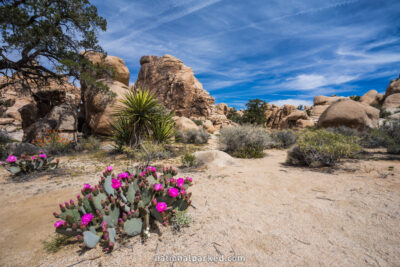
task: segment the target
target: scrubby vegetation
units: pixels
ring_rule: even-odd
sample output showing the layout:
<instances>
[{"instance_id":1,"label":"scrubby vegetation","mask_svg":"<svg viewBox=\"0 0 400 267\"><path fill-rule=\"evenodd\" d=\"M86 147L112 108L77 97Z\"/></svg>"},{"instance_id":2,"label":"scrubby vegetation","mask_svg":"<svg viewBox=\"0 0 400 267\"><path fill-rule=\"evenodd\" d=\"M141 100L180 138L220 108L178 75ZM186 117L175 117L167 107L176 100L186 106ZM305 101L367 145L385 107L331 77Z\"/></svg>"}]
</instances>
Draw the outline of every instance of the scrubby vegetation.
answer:
<instances>
[{"instance_id":1,"label":"scrubby vegetation","mask_svg":"<svg viewBox=\"0 0 400 267\"><path fill-rule=\"evenodd\" d=\"M268 132L266 132L264 128L248 125L244 125L236 127L226 127L221 130L219 139L220 145L222 150L236 157L245 158L260 158L264 156L263 150L267 148L272 146L274 142Z\"/></svg>"},{"instance_id":2,"label":"scrubby vegetation","mask_svg":"<svg viewBox=\"0 0 400 267\"><path fill-rule=\"evenodd\" d=\"M46 151L48 154L53 155L64 154L62 153L70 152L73 148L73 143L69 140L66 138L61 136L59 132L53 129L53 130L47 129L44 137L39 139L34 140L32 143L37 146Z\"/></svg>"},{"instance_id":3,"label":"scrubby vegetation","mask_svg":"<svg viewBox=\"0 0 400 267\"><path fill-rule=\"evenodd\" d=\"M242 123L247 123L260 125L264 125L267 121L265 114L267 110L267 102L263 101L259 99L252 99L254 100L249 100L247 104L246 103L246 108L243 114L242 119Z\"/></svg>"},{"instance_id":4,"label":"scrubby vegetation","mask_svg":"<svg viewBox=\"0 0 400 267\"><path fill-rule=\"evenodd\" d=\"M272 136L273 140L276 142L275 146L279 148L287 148L296 143L296 141L298 137L296 133L292 130L288 129L287 130L283 130L273 133Z\"/></svg>"},{"instance_id":5,"label":"scrubby vegetation","mask_svg":"<svg viewBox=\"0 0 400 267\"><path fill-rule=\"evenodd\" d=\"M185 167L192 167L197 165L196 157L193 154L186 152L181 158L182 165Z\"/></svg>"},{"instance_id":6,"label":"scrubby vegetation","mask_svg":"<svg viewBox=\"0 0 400 267\"><path fill-rule=\"evenodd\" d=\"M96 151L100 149L101 145L101 143L99 139L98 139L94 136L90 136L86 138L79 139L75 146L75 150L78 151Z\"/></svg>"},{"instance_id":7,"label":"scrubby vegetation","mask_svg":"<svg viewBox=\"0 0 400 267\"><path fill-rule=\"evenodd\" d=\"M6 145L11 142L11 139L8 134L7 131L3 130L0 130L0 159L2 159L6 157L7 155L6 149Z\"/></svg>"},{"instance_id":8,"label":"scrubby vegetation","mask_svg":"<svg viewBox=\"0 0 400 267\"><path fill-rule=\"evenodd\" d=\"M206 130L202 129L191 129L184 132L177 132L175 136L175 140L179 142L182 142L188 144L203 144L207 143L210 136Z\"/></svg>"},{"instance_id":9,"label":"scrubby vegetation","mask_svg":"<svg viewBox=\"0 0 400 267\"><path fill-rule=\"evenodd\" d=\"M148 165L156 160L165 159L170 158L171 154L162 144L156 143L152 141L144 141L137 146L133 148L128 146L124 146L123 145L122 150L127 156L135 159L139 162L143 163L144 165Z\"/></svg>"},{"instance_id":10,"label":"scrubby vegetation","mask_svg":"<svg viewBox=\"0 0 400 267\"><path fill-rule=\"evenodd\" d=\"M175 131L174 122L172 118L172 114L167 111L159 102L154 95L147 91L137 90L139 91L131 91L125 95L125 98L121 100L122 106L115 114L115 120L112 124L113 134L112 140L114 141L118 150L121 150L123 146L136 147L144 140L152 139L153 141L161 143L167 142L173 138Z\"/></svg>"},{"instance_id":11,"label":"scrubby vegetation","mask_svg":"<svg viewBox=\"0 0 400 267\"><path fill-rule=\"evenodd\" d=\"M54 158L48 157L42 150L39 155L29 157L22 154L20 159L13 155L8 156L5 162L1 162L5 169L15 175L25 174L37 171L41 171L50 169L54 169L58 167L59 161L57 158L56 162L52 162Z\"/></svg>"},{"instance_id":12,"label":"scrubby vegetation","mask_svg":"<svg viewBox=\"0 0 400 267\"><path fill-rule=\"evenodd\" d=\"M178 172L172 168L164 168L159 176L155 167L137 167L117 175L112 172L113 168L108 166L98 184L94 186L85 184L81 191L83 196L77 194L77 204L72 200L59 205L61 213L52 213L59 220L54 223L57 233L69 236L75 236L82 242L80 247L94 248L99 242L103 243L104 251L108 252L112 250L118 236L135 236L140 234L145 238L150 237L150 221L157 221L165 225L170 222L177 221L177 217L173 217L177 212L186 210L191 204L191 194L186 191L192 184L192 177L174 179ZM187 223L187 219L178 218L179 223Z\"/></svg>"},{"instance_id":13,"label":"scrubby vegetation","mask_svg":"<svg viewBox=\"0 0 400 267\"><path fill-rule=\"evenodd\" d=\"M288 151L287 162L293 165L306 165L312 167L329 166L333 166L342 158L346 158L354 156L357 152L361 151L361 147L358 144L359 138L355 136L348 136L323 129L305 129L299 136L295 145Z\"/></svg>"}]
</instances>

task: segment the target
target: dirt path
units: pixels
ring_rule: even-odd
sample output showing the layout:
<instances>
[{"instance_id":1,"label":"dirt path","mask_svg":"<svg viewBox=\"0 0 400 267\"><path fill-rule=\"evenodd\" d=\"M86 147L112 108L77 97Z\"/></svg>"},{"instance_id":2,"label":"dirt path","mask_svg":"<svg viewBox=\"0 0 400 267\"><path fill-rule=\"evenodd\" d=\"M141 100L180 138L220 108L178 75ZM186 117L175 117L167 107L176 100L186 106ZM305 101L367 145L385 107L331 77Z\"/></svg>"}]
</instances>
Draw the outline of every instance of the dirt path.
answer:
<instances>
[{"instance_id":1,"label":"dirt path","mask_svg":"<svg viewBox=\"0 0 400 267\"><path fill-rule=\"evenodd\" d=\"M155 231L146 243L141 243L139 238L128 239L125 244L117 246L111 255L104 255L99 248L81 253L76 244L70 245L55 254L46 254L40 242L53 232L51 212L55 210L58 202L73 197L85 181L96 182L97 167L89 170L90 174L73 177L42 177L29 182L13 183L3 177L0 198L2 205L0 216L0 265L21 266L26 264L46 266L65 266L82 261L79 265L127 266L135 264L154 265L154 255L205 255L224 256L241 255L246 257L246 265L271 266L299 265L324 266L346 266L351 265L394 266L400 264L400 161L363 161L347 164L347 169L356 169L356 172L336 171L332 174L285 166L286 151L272 150L264 159L250 160L238 160L238 165L227 168L207 170L200 172L181 173L181 176L193 176L196 184L192 187L194 208L189 209L194 221L190 228L186 228L177 234L172 232L170 227L160 227L159 234Z\"/></svg>"}]
</instances>

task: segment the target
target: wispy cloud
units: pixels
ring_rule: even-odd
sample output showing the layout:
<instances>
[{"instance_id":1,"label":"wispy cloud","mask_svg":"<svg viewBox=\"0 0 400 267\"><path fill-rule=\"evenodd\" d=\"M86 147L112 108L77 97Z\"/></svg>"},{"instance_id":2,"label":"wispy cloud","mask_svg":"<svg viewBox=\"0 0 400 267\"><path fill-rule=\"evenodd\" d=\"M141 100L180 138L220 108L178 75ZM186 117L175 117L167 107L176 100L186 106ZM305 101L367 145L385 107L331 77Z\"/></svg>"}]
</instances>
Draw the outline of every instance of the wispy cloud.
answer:
<instances>
[{"instance_id":1,"label":"wispy cloud","mask_svg":"<svg viewBox=\"0 0 400 267\"><path fill-rule=\"evenodd\" d=\"M215 0L172 0L168 1L156 0L139 1L117 0L113 2L95 0L100 12L108 18L109 31L100 36L101 43L108 53L123 58L131 71L131 82L135 81L140 67L139 60L141 56L149 54L161 55L172 54L194 69L195 74L203 85L217 101L239 106L251 98L257 97L270 101L311 101L316 94L362 94L370 89L384 90L391 78L397 77L400 70L400 39L398 30L400 21L396 10L400 10L400 2L395 0L376 1L362 0L306 0L290 1L270 0L229 1Z\"/></svg>"}]
</instances>

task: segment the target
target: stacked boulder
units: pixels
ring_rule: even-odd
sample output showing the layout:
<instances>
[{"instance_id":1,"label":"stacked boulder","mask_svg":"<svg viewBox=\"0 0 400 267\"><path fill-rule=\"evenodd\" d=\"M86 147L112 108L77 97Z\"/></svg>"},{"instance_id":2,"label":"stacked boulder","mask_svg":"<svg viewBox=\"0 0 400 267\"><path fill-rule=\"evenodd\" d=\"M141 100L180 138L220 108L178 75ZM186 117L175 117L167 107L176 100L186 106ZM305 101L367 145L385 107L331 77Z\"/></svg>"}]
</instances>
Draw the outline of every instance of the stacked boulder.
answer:
<instances>
[{"instance_id":1,"label":"stacked boulder","mask_svg":"<svg viewBox=\"0 0 400 267\"><path fill-rule=\"evenodd\" d=\"M396 79L392 80L386 90L386 92L384 96L383 105L382 107L387 111L391 112L392 113L398 113L396 112L400 110L400 75L398 79Z\"/></svg>"},{"instance_id":2,"label":"stacked boulder","mask_svg":"<svg viewBox=\"0 0 400 267\"><path fill-rule=\"evenodd\" d=\"M107 91L98 90L95 88L89 88L84 81L81 81L82 95L83 102L82 103L79 116L83 122L82 129L85 132L93 134L106 135L111 135L112 133L111 123L113 120L113 115L116 111L117 107L121 105L120 101L129 91L129 81L130 75L129 70L122 59L114 56L106 56L100 53L94 52L86 53L85 55L92 63L106 69L111 69L111 73L103 72L95 76L96 81L105 85L110 89Z\"/></svg>"},{"instance_id":3,"label":"stacked boulder","mask_svg":"<svg viewBox=\"0 0 400 267\"><path fill-rule=\"evenodd\" d=\"M6 130L13 139L20 141L31 142L37 139L43 138L46 134L46 130L50 130L54 129L59 131L61 136L75 142L77 135L77 119L78 107L80 100L80 89L69 83L67 77L60 82L50 79L46 82L39 82L19 79L18 74L9 77L1 76L0 83L8 82L10 84L2 89L2 94L0 98L1 107L0 110L0 127Z\"/></svg>"}]
</instances>

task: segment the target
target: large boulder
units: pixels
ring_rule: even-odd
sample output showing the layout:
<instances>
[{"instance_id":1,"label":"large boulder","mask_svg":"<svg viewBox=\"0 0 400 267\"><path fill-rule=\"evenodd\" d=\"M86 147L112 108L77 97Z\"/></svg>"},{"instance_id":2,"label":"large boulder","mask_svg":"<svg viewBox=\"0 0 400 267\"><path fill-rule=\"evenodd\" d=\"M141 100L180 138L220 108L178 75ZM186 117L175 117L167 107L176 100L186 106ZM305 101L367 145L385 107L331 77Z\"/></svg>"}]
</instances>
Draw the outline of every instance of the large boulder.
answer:
<instances>
[{"instance_id":1,"label":"large boulder","mask_svg":"<svg viewBox=\"0 0 400 267\"><path fill-rule=\"evenodd\" d=\"M321 96L316 96L314 99L314 106L321 105L330 105L340 100L347 99L346 97L336 96L330 96L332 97L325 96L319 95Z\"/></svg>"},{"instance_id":2,"label":"large boulder","mask_svg":"<svg viewBox=\"0 0 400 267\"><path fill-rule=\"evenodd\" d=\"M213 124L210 120L205 120L203 123L203 127L208 133L213 134L215 131L216 130Z\"/></svg>"},{"instance_id":3,"label":"large boulder","mask_svg":"<svg viewBox=\"0 0 400 267\"><path fill-rule=\"evenodd\" d=\"M386 90L385 94L385 98L393 94L400 94L400 75L398 79L396 79L392 80Z\"/></svg>"},{"instance_id":4,"label":"large boulder","mask_svg":"<svg viewBox=\"0 0 400 267\"><path fill-rule=\"evenodd\" d=\"M211 150L209 151L198 151L194 153L194 155L199 163L208 167L209 168L221 168L231 166L237 164L235 159L233 158L228 154L222 151L216 150Z\"/></svg>"},{"instance_id":5,"label":"large boulder","mask_svg":"<svg viewBox=\"0 0 400 267\"><path fill-rule=\"evenodd\" d=\"M114 75L115 76L111 77L106 73L108 72L101 73L97 75L96 79L104 79L111 78L116 81L119 81L129 87L130 72L125 63L121 58L114 56L105 55L101 53L90 51L92 52L86 52L85 55L93 64L97 65L102 68L111 69Z\"/></svg>"},{"instance_id":6,"label":"large boulder","mask_svg":"<svg viewBox=\"0 0 400 267\"><path fill-rule=\"evenodd\" d=\"M360 98L360 102L369 105L378 105L382 99L383 96L379 94L376 90L371 90L366 93Z\"/></svg>"},{"instance_id":7,"label":"large boulder","mask_svg":"<svg viewBox=\"0 0 400 267\"><path fill-rule=\"evenodd\" d=\"M30 155L39 154L39 153L41 149L38 147L32 144L28 143L9 143L11 144L7 144L6 148L7 154L11 154L14 155L19 156L22 154Z\"/></svg>"},{"instance_id":8,"label":"large boulder","mask_svg":"<svg viewBox=\"0 0 400 267\"><path fill-rule=\"evenodd\" d=\"M141 67L137 80L134 85L134 90L142 89L143 90L150 90L161 102L165 107L173 111L177 116L194 117L203 117L207 118L210 114L215 101L203 87L201 83L195 77L192 69L183 64L179 59L169 55L165 55L161 57L153 56L143 56L140 61Z\"/></svg>"},{"instance_id":9,"label":"large boulder","mask_svg":"<svg viewBox=\"0 0 400 267\"><path fill-rule=\"evenodd\" d=\"M175 116L173 118L175 122L176 129L181 132L186 132L189 130L199 130L199 127L190 119L185 117L181 117Z\"/></svg>"},{"instance_id":10,"label":"large boulder","mask_svg":"<svg viewBox=\"0 0 400 267\"><path fill-rule=\"evenodd\" d=\"M95 134L106 135L108 136L112 134L111 122L113 121L113 114L117 111L117 107L121 106L120 100L124 98L125 94L129 92L128 86L120 82L107 79L102 79L104 80L99 80L109 87L109 92L105 92L96 90L86 90L84 96L85 102L84 110L85 108L85 119L87 124L90 128L91 132Z\"/></svg>"},{"instance_id":11,"label":"large boulder","mask_svg":"<svg viewBox=\"0 0 400 267\"><path fill-rule=\"evenodd\" d=\"M385 98L383 105L383 108L388 111L393 112L399 110L400 110L400 93L394 93L396 94L391 94Z\"/></svg>"},{"instance_id":12,"label":"large boulder","mask_svg":"<svg viewBox=\"0 0 400 267\"><path fill-rule=\"evenodd\" d=\"M229 109L228 105L224 103L220 103L220 104L215 105L215 110L214 112L219 115L228 115Z\"/></svg>"},{"instance_id":13,"label":"large boulder","mask_svg":"<svg viewBox=\"0 0 400 267\"><path fill-rule=\"evenodd\" d=\"M318 126L325 127L333 127L346 126L352 128L361 130L365 128L375 128L378 126L379 114L379 110L370 106L368 106L352 100L343 100L334 103L328 107L320 117L318 122Z\"/></svg>"}]
</instances>

